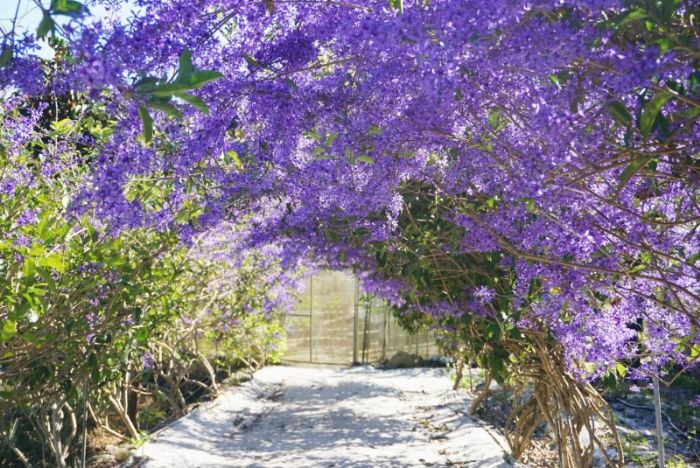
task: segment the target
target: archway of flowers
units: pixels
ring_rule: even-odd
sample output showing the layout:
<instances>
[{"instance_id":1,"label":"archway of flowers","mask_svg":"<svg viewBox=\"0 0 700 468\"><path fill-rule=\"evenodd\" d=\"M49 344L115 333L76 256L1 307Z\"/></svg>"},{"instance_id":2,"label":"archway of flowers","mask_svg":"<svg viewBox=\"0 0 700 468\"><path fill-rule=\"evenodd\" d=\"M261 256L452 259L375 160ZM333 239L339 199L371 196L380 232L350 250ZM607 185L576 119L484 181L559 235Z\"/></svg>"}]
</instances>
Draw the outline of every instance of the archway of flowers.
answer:
<instances>
[{"instance_id":1,"label":"archway of flowers","mask_svg":"<svg viewBox=\"0 0 700 468\"><path fill-rule=\"evenodd\" d=\"M636 1L329 1L141 0L137 2L54 0L41 3L41 20L32 30L20 31L15 23L3 32L0 72L3 93L0 138L0 271L5 277L0 289L0 386L9 404L29 409L32 400L43 402L33 422L48 439L58 465L69 459L72 441L50 436L69 408L124 381L122 364L136 356L147 362L155 340L172 347L155 332L194 304L213 311L212 330L237 328L248 310L265 310L268 318L289 303L285 291L303 264L354 269L369 290L392 302L404 323L432 328L448 354L477 361L497 380L528 389L509 420L511 448L517 456L527 447L534 428L545 421L557 435L562 465L586 466L601 438L583 446L579 436L602 420L615 434L610 410L589 382L602 379L671 379L696 363L700 293L700 212L698 4L682 0ZM175 286L226 275L236 276L207 296ZM242 295L235 284L252 294L234 307L206 302ZM44 43L52 49L52 58L36 50ZM11 441L12 417L2 433ZM72 342L70 354L58 345Z\"/></svg>"}]
</instances>

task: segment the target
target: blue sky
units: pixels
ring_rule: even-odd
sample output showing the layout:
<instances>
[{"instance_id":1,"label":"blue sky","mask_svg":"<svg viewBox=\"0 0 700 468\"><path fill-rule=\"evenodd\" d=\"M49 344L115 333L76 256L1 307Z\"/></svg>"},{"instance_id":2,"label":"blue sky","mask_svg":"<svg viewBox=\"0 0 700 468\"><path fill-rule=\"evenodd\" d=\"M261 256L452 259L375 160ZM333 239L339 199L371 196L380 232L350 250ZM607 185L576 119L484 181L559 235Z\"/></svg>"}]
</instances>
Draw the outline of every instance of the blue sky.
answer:
<instances>
[{"instance_id":1,"label":"blue sky","mask_svg":"<svg viewBox=\"0 0 700 468\"><path fill-rule=\"evenodd\" d=\"M19 0L18 30L25 30L29 25L37 25L41 19L41 12L35 2L31 0ZM12 20L18 5L18 0L0 0L0 26L4 31L8 31L11 27Z\"/></svg>"},{"instance_id":2,"label":"blue sky","mask_svg":"<svg viewBox=\"0 0 700 468\"><path fill-rule=\"evenodd\" d=\"M34 31L38 26L42 17L41 9L38 7L36 2L39 1L46 7L50 6L51 0L0 0L0 29L4 32L8 32L11 28L15 12L19 4L19 12L16 27L16 32L20 33L24 31ZM132 0L123 0L118 15L126 18L133 6ZM90 16L96 18L107 16L107 10L101 6L94 6L90 8ZM46 54L50 52L47 46L43 48L41 54ZM69 19L57 17L56 20L60 23Z\"/></svg>"}]
</instances>

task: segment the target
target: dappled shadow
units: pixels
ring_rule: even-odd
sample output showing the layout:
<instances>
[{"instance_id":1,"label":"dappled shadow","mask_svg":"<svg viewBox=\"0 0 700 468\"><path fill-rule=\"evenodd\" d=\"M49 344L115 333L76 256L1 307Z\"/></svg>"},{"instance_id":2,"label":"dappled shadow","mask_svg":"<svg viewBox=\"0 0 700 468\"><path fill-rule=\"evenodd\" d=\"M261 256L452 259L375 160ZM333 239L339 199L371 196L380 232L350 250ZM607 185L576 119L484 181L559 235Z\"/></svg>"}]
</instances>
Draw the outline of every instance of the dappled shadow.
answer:
<instances>
[{"instance_id":1,"label":"dappled shadow","mask_svg":"<svg viewBox=\"0 0 700 468\"><path fill-rule=\"evenodd\" d=\"M209 442L221 455L228 458L241 451L254 452L259 455L268 454L264 458L272 460L271 454L283 454L286 459L296 452L302 455L309 451L327 451L329 458L315 461L325 463L344 462L331 456L338 447L348 448L354 445L363 446L372 445L378 450L385 446L415 441L417 437L406 437L406 421L383 414L372 414L372 407L366 412L343 406L344 401L356 399L367 405L381 402L376 400L396 397L397 391L392 387L366 383L346 382L330 382L326 385L309 387L293 385L285 387L280 401L283 405L258 410L246 408L236 411L236 417L223 422L218 429L210 426L210 421L202 420L202 412L192 415L190 424L183 428L189 433L189 437L180 438L176 441L160 440L161 444L173 445L195 449L200 448L203 442ZM235 421L253 421L250 426L237 431ZM203 425L208 425L206 432L201 431Z\"/></svg>"}]
</instances>

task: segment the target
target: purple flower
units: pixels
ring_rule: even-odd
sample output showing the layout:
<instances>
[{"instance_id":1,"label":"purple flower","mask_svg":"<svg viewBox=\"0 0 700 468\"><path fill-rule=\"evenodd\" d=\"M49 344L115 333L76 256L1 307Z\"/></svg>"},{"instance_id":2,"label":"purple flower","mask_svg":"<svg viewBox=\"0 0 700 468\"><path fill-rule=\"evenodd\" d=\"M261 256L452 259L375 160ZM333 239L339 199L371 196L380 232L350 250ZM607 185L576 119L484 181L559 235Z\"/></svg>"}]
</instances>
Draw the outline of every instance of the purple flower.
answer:
<instances>
[{"instance_id":1,"label":"purple flower","mask_svg":"<svg viewBox=\"0 0 700 468\"><path fill-rule=\"evenodd\" d=\"M484 304L491 303L494 299L496 294L494 289L485 286L479 286L473 290L473 296L477 299L479 303Z\"/></svg>"},{"instance_id":2,"label":"purple flower","mask_svg":"<svg viewBox=\"0 0 700 468\"><path fill-rule=\"evenodd\" d=\"M486 316L495 310L514 325L546 332L562 346L568 370L581 379L596 378L620 361L651 355L638 372L647 376L686 358L677 345L698 334L690 319L698 309L698 232L697 168L688 163L700 152L700 120L688 118L698 97L692 78L699 41L681 22L684 4L669 12L669 34L688 38L681 51L648 43L646 34L621 37L601 19L626 15L629 2L593 0L560 3L512 0L407 2L402 13L368 1L368 8L348 8L340 2L277 2L269 13L262 2L203 0L197 2L141 0L138 15L69 22L65 29L70 60L46 75L34 32L15 37L11 60L0 69L0 86L7 97L0 105L0 146L4 149L0 172L0 203L13 207L24 187L69 196L69 216L89 216L102 233L117 235L135 228L176 233L197 257L221 268L205 292L225 296L247 280L256 297L243 296L235 313L271 317L293 306L294 274L309 264L356 271L368 291L423 317L436 329L450 330L464 313ZM157 101L134 77L171 81L182 78L183 50L192 51L192 70L216 70L223 76L191 90L212 112L174 98L167 113L147 106L157 131L151 144L144 144L143 104ZM43 134L49 95L86 95L111 127L90 137L57 131L48 138ZM225 43L209 39L222 6L235 11L235 32ZM86 267L84 274L101 275L104 284L119 282L120 274ZM663 126L646 120L648 102L664 104L658 110ZM148 195L133 197L134 181L155 181ZM36 214L29 210L16 217L18 227L36 223ZM102 284L91 302L95 307L114 290ZM30 246L31 239L9 233L17 247ZM662 91L666 86L686 90L686 99ZM249 268L265 273L244 279Z\"/></svg>"},{"instance_id":3,"label":"purple flower","mask_svg":"<svg viewBox=\"0 0 700 468\"><path fill-rule=\"evenodd\" d=\"M154 359L151 353L147 351L141 354L141 363L145 370L146 369L153 369L154 365Z\"/></svg>"},{"instance_id":4,"label":"purple flower","mask_svg":"<svg viewBox=\"0 0 700 468\"><path fill-rule=\"evenodd\" d=\"M13 242L15 246L20 247L28 247L32 244L32 240L27 236L23 235L18 235Z\"/></svg>"}]
</instances>

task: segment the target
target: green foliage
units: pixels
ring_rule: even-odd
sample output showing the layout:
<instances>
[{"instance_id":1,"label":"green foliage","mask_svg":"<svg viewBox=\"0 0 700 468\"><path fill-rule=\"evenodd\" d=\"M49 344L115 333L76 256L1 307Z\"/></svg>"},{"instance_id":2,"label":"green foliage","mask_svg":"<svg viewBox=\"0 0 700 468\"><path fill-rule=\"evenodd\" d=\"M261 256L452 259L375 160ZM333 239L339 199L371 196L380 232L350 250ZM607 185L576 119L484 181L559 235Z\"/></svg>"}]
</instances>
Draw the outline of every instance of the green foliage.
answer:
<instances>
[{"instance_id":1,"label":"green foliage","mask_svg":"<svg viewBox=\"0 0 700 468\"><path fill-rule=\"evenodd\" d=\"M193 250L183 247L174 232L134 229L115 235L94 222L90 212L72 216L67 202L89 168L79 161L89 161L113 130L113 122L103 118L99 108L84 101L76 104L85 108L62 107L49 119L41 118L21 148L5 139L4 127L23 117L17 112L0 116L0 176L27 170L33 181L0 195L0 409L0 459L16 461L19 452L34 464L66 466L78 457L78 435L86 423L79 410L87 399L96 418L89 423L100 429L104 417L131 422L115 428L129 439L142 440L141 424L148 428L164 417L182 414L190 402L215 395L221 372L209 360L230 371L245 366L255 368L280 358L283 330L280 309L260 313L271 287L259 279L272 268L255 257L245 259L238 272L227 263L194 256ZM129 200L138 200L146 209L157 210L171 187L169 182L134 181L125 194ZM195 71L187 55L181 59L179 79L193 90L216 77L212 73ZM52 137L59 136L91 135L99 144L89 152L78 144L55 148ZM186 204L179 216L182 221L195 223L199 211ZM145 107L141 112L147 141L153 135L152 122ZM41 172L50 162L60 169L48 177ZM192 96L182 95L186 101L203 111L202 103ZM71 2L55 2L56 9L73 8ZM148 395L149 404L138 406L140 395ZM225 274L231 280L212 288ZM134 407L119 402L137 401Z\"/></svg>"},{"instance_id":2,"label":"green foliage","mask_svg":"<svg viewBox=\"0 0 700 468\"><path fill-rule=\"evenodd\" d=\"M639 129L644 137L648 137L659 117L661 109L673 96L670 92L663 91L657 94L650 100L645 105L640 117L639 124Z\"/></svg>"},{"instance_id":3,"label":"green foliage","mask_svg":"<svg viewBox=\"0 0 700 468\"><path fill-rule=\"evenodd\" d=\"M6 65L12 59L13 55L13 49L10 47L4 47L1 52L0 55L0 68Z\"/></svg>"},{"instance_id":4,"label":"green foliage","mask_svg":"<svg viewBox=\"0 0 700 468\"><path fill-rule=\"evenodd\" d=\"M180 111L173 103L176 98L191 105L199 111L208 114L210 109L201 98L188 92L201 88L208 83L219 79L224 75L214 70L197 70L192 62L191 52L186 49L180 54L178 68L174 78L170 80L147 76L143 76L134 84L135 96L145 104L139 106L139 116L143 123L143 133L144 139L147 143L151 141L153 136L153 120L147 108L158 110L173 118L178 119L182 117Z\"/></svg>"},{"instance_id":5,"label":"green foliage","mask_svg":"<svg viewBox=\"0 0 700 468\"><path fill-rule=\"evenodd\" d=\"M624 434L621 440L622 446L626 459L633 463L640 465L645 464L652 464L656 456L654 452L649 453L650 449L649 442L646 437L639 433L630 431ZM645 448L647 449L647 454L645 455L640 454L640 449Z\"/></svg>"},{"instance_id":6,"label":"green foliage","mask_svg":"<svg viewBox=\"0 0 700 468\"><path fill-rule=\"evenodd\" d=\"M403 13L403 0L389 0L389 6L393 9L398 10L399 13Z\"/></svg>"},{"instance_id":7,"label":"green foliage","mask_svg":"<svg viewBox=\"0 0 700 468\"><path fill-rule=\"evenodd\" d=\"M496 199L460 201L438 197L426 187L411 183L401 188L406 207L399 220L402 242L390 248L382 242L372 246L379 273L391 278L400 278L411 287L406 292L408 303L396 311L396 317L403 327L413 332L426 328L434 329L443 352L456 358L461 355L476 362L479 366L489 370L496 381L502 383L509 380L512 367L517 366L519 357L511 354L506 347L507 341L521 339L520 331L512 324L518 321L519 310L513 308L511 302L514 274L501 264L501 256L498 252L453 254L462 250L459 245L464 236L463 228L446 220L451 218L445 213L463 210L491 210L495 205ZM465 310L456 317L449 313L437 319L420 311L423 306L442 303L447 307L458 303L461 307L468 307L462 299L471 291L480 286L495 290L495 298L486 305L490 313L486 315ZM359 231L349 234L350 243L361 243L364 232ZM334 226L326 235L348 235L343 226ZM502 126L495 113L492 120L496 128Z\"/></svg>"},{"instance_id":8,"label":"green foliage","mask_svg":"<svg viewBox=\"0 0 700 468\"><path fill-rule=\"evenodd\" d=\"M47 9L42 8L42 19L39 24L37 30L37 37L41 39L46 37L50 33L55 34L57 26L53 16L67 16L73 18L78 18L87 13L88 11L87 7L82 3L75 0L52 0L49 8Z\"/></svg>"}]
</instances>

